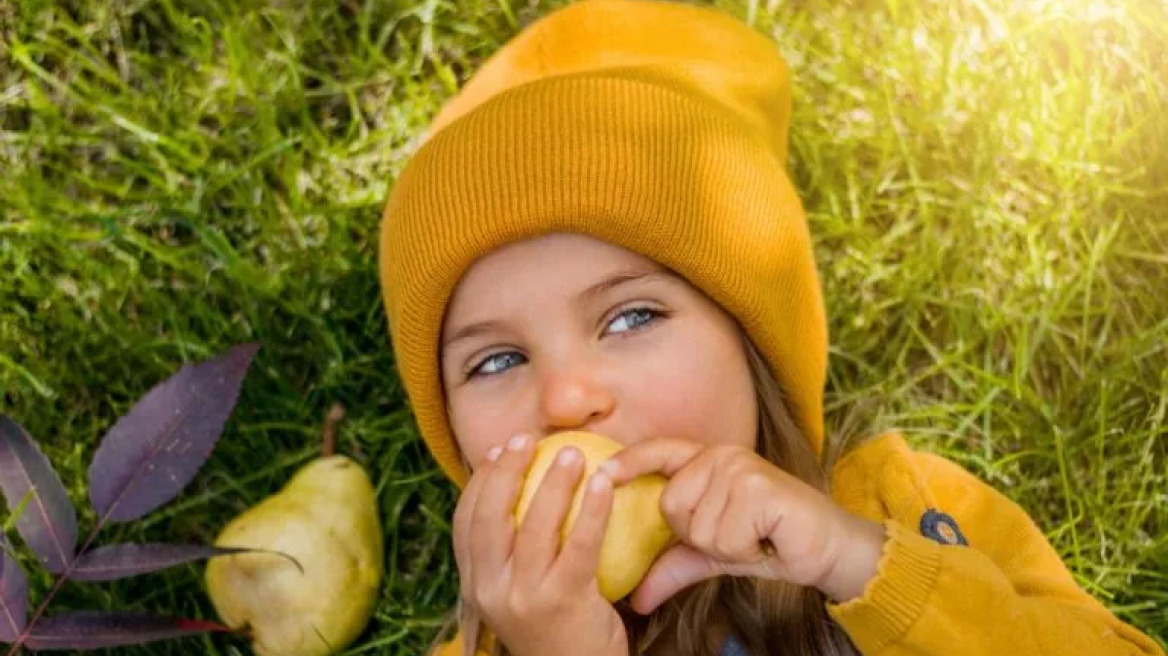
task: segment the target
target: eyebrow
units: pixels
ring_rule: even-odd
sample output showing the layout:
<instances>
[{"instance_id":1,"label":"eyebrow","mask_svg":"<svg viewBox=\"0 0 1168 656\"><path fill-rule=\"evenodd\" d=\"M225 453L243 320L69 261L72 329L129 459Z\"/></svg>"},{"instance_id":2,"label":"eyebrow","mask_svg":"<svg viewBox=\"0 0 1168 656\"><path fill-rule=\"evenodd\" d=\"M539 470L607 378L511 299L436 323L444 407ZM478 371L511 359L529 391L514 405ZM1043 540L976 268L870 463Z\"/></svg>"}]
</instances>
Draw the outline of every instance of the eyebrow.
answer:
<instances>
[{"instance_id":1,"label":"eyebrow","mask_svg":"<svg viewBox=\"0 0 1168 656\"><path fill-rule=\"evenodd\" d=\"M611 275L576 294L575 300L576 304L585 304L621 285L638 281L645 281L658 278L665 279L670 277L668 272L664 270L652 270L640 268L620 271ZM501 331L505 328L505 323L497 320L486 320L466 325L456 331L442 343L443 348L448 347L453 343L486 333Z\"/></svg>"}]
</instances>

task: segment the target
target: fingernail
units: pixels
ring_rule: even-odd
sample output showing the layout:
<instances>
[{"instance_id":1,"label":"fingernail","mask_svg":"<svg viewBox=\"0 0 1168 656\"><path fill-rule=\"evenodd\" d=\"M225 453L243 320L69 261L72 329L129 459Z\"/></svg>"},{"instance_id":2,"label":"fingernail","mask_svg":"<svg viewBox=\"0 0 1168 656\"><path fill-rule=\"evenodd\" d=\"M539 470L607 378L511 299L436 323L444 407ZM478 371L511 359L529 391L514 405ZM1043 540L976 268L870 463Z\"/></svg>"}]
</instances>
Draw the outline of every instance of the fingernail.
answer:
<instances>
[{"instance_id":1,"label":"fingernail","mask_svg":"<svg viewBox=\"0 0 1168 656\"><path fill-rule=\"evenodd\" d=\"M577 460L578 456L576 449L572 448L565 448L558 453L557 460L561 466L566 466L572 464Z\"/></svg>"},{"instance_id":2,"label":"fingernail","mask_svg":"<svg viewBox=\"0 0 1168 656\"><path fill-rule=\"evenodd\" d=\"M615 478L619 471L619 463L614 460L605 460L597 469L607 475L608 477Z\"/></svg>"},{"instance_id":3,"label":"fingernail","mask_svg":"<svg viewBox=\"0 0 1168 656\"><path fill-rule=\"evenodd\" d=\"M611 480L605 474L598 472L592 476L589 482L589 487L592 492L600 493L611 486Z\"/></svg>"},{"instance_id":4,"label":"fingernail","mask_svg":"<svg viewBox=\"0 0 1168 656\"><path fill-rule=\"evenodd\" d=\"M527 441L527 435L516 435L509 440L507 444L508 448L514 451L521 450L525 445Z\"/></svg>"},{"instance_id":5,"label":"fingernail","mask_svg":"<svg viewBox=\"0 0 1168 656\"><path fill-rule=\"evenodd\" d=\"M502 452L502 448L498 446L493 447L487 452L486 457L487 460L492 462L496 461Z\"/></svg>"}]
</instances>

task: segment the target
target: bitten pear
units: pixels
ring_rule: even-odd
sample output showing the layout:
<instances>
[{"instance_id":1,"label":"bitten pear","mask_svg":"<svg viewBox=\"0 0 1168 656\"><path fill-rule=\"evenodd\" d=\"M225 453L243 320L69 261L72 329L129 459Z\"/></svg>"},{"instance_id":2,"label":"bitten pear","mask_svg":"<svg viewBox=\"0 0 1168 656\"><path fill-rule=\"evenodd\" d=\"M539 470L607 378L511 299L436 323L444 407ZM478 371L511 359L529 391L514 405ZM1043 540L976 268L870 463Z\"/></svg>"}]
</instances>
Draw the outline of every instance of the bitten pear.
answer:
<instances>
[{"instance_id":1,"label":"bitten pear","mask_svg":"<svg viewBox=\"0 0 1168 656\"><path fill-rule=\"evenodd\" d=\"M642 580L655 560L673 540L674 535L660 509L660 497L668 479L658 474L647 474L614 489L612 510L600 550L597 580L601 596L613 603L630 593ZM575 492L569 514L561 529L561 540L566 539L575 523L580 510L588 479L604 461L623 448L620 443L599 434L583 431L566 431L551 435L537 442L533 461L525 475L515 513L517 525L521 523L539 486L559 451L566 446L576 447L584 455L585 473Z\"/></svg>"}]
</instances>

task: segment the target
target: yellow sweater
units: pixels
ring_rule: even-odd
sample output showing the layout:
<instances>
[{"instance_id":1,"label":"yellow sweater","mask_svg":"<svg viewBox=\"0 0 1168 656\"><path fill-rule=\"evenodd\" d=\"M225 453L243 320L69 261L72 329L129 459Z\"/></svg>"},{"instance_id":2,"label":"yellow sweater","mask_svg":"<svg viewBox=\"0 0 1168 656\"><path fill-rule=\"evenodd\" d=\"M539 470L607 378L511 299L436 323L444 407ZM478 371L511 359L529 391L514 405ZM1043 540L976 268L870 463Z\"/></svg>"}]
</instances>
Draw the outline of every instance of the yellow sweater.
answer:
<instances>
[{"instance_id":1,"label":"yellow sweater","mask_svg":"<svg viewBox=\"0 0 1168 656\"><path fill-rule=\"evenodd\" d=\"M865 656L924 656L1081 655L1088 656L1165 655L1156 642L1117 618L1077 584L1038 528L1019 506L951 461L936 455L911 450L898 434L887 434L860 445L840 461L832 472L832 495L843 508L886 525L888 537L877 575L868 585L862 597L827 608ZM462 641L458 636L438 649L435 656L461 656Z\"/></svg>"}]
</instances>

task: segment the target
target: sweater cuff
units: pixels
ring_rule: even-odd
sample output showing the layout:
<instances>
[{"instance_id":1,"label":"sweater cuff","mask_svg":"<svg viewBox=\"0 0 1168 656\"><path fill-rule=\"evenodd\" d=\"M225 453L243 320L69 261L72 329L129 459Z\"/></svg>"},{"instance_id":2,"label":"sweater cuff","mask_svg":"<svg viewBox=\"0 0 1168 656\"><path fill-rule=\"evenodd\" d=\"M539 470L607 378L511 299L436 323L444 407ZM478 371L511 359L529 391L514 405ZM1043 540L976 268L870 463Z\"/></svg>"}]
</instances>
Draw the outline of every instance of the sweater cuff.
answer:
<instances>
[{"instance_id":1,"label":"sweater cuff","mask_svg":"<svg viewBox=\"0 0 1168 656\"><path fill-rule=\"evenodd\" d=\"M827 611L847 633L858 648L866 654L876 654L903 637L922 613L934 588L941 565L941 545L910 531L894 521L884 521L886 539L876 574L866 585L862 596L839 604L827 602Z\"/></svg>"}]
</instances>

